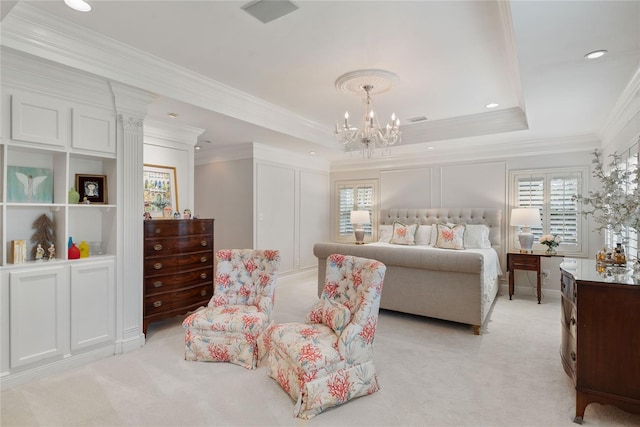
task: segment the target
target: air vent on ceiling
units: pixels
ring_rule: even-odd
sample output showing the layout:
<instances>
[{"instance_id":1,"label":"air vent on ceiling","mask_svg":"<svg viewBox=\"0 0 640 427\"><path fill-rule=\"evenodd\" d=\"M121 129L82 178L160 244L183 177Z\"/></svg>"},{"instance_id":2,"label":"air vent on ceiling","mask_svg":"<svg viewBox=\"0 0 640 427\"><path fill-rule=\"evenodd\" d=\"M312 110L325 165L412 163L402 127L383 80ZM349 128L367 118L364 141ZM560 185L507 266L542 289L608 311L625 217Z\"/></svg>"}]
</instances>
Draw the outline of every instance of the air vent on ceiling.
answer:
<instances>
[{"instance_id":1,"label":"air vent on ceiling","mask_svg":"<svg viewBox=\"0 0 640 427\"><path fill-rule=\"evenodd\" d=\"M242 9L262 22L267 23L279 18L296 10L300 7L288 0L257 0L242 6Z\"/></svg>"},{"instance_id":2,"label":"air vent on ceiling","mask_svg":"<svg viewBox=\"0 0 640 427\"><path fill-rule=\"evenodd\" d=\"M428 120L426 116L417 116L419 117L408 118L407 121L414 123L424 121Z\"/></svg>"}]
</instances>

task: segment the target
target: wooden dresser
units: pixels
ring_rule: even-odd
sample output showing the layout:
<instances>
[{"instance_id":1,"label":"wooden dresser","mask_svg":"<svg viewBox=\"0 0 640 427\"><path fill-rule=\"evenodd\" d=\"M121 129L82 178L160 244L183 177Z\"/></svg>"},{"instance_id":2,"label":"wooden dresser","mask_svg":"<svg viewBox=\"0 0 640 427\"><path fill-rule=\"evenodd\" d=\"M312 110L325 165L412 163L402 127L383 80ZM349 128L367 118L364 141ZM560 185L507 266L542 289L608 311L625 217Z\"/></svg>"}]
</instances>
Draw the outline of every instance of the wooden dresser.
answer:
<instances>
[{"instance_id":1,"label":"wooden dresser","mask_svg":"<svg viewBox=\"0 0 640 427\"><path fill-rule=\"evenodd\" d=\"M575 259L565 259L560 266L561 270L562 311L561 315L562 333L561 358L565 372L573 379L576 387L576 413L574 421L581 424L586 406L591 403L610 404L632 413L640 413L640 284L635 284L631 274L617 275L610 269L598 273L595 260Z\"/></svg>"},{"instance_id":2,"label":"wooden dresser","mask_svg":"<svg viewBox=\"0 0 640 427\"><path fill-rule=\"evenodd\" d=\"M143 332L146 334L149 323L161 319L187 313L207 304L213 294L214 260L213 246L214 240L214 219L175 220L149 220L144 222L144 299Z\"/></svg>"}]
</instances>

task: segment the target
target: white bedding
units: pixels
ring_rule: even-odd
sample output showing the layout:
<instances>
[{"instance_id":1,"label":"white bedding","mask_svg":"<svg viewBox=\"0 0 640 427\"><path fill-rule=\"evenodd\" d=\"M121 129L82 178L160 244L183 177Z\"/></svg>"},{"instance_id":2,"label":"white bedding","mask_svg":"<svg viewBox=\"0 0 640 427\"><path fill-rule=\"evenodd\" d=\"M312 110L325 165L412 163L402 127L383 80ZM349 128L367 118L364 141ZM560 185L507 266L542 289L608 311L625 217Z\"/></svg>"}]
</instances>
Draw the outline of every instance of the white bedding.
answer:
<instances>
[{"instance_id":1,"label":"white bedding","mask_svg":"<svg viewBox=\"0 0 640 427\"><path fill-rule=\"evenodd\" d=\"M469 252L481 254L484 261L483 272L484 272L482 285L483 293L483 297L486 302L491 300L492 291L498 284L498 277L502 275L502 271L500 265L498 255L494 248L480 249L471 249L457 250L436 248L429 245L400 245L381 242L372 242L365 246L373 246L396 249L423 251Z\"/></svg>"}]
</instances>

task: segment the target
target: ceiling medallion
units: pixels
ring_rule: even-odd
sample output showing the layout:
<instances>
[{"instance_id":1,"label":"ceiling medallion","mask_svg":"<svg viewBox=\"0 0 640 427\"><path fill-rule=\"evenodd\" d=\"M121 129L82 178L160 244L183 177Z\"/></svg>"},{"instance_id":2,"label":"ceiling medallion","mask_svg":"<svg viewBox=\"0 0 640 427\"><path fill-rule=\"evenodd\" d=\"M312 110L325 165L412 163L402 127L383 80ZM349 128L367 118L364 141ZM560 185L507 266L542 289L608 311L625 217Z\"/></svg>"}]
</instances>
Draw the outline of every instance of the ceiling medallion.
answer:
<instances>
[{"instance_id":1,"label":"ceiling medallion","mask_svg":"<svg viewBox=\"0 0 640 427\"><path fill-rule=\"evenodd\" d=\"M399 128L399 120L393 113L391 117L391 123L387 123L385 127L381 127L373 108L373 102L371 95L384 93L390 91L399 81L398 76L388 71L376 69L360 70L347 73L339 77L335 83L336 89L343 92L355 94L364 97L365 110L362 119L361 127L354 127L349 121L349 112L345 113L343 126L339 126L336 121L335 134L337 139L344 144L347 150L361 149L363 156L370 159L376 148L386 148L400 142L401 132Z\"/></svg>"}]
</instances>

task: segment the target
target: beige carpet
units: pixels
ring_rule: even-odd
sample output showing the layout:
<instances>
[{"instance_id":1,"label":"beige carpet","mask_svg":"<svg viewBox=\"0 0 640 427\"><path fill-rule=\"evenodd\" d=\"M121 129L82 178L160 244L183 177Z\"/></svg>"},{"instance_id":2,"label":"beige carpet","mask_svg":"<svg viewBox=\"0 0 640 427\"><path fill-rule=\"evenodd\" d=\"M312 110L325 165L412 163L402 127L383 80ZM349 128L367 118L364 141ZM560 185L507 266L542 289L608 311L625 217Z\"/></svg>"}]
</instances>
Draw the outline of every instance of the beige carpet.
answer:
<instances>
[{"instance_id":1,"label":"beige carpet","mask_svg":"<svg viewBox=\"0 0 640 427\"><path fill-rule=\"evenodd\" d=\"M2 392L1 426L301 426L573 426L574 392L571 382L562 369L559 354L560 337L559 300L548 295L539 306L532 295L518 295L513 301L499 296L482 336L474 336L470 328L463 325L388 312L381 312L375 344L375 360L382 389L378 393L352 401L307 421L292 418L294 403L267 374L265 367L249 371L235 365L184 361L181 317L151 324L145 347L137 351L116 356ZM315 299L315 280L280 278L276 295L276 322L301 320ZM640 426L640 416L628 414L614 407L592 404L586 410L584 426Z\"/></svg>"}]
</instances>

